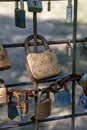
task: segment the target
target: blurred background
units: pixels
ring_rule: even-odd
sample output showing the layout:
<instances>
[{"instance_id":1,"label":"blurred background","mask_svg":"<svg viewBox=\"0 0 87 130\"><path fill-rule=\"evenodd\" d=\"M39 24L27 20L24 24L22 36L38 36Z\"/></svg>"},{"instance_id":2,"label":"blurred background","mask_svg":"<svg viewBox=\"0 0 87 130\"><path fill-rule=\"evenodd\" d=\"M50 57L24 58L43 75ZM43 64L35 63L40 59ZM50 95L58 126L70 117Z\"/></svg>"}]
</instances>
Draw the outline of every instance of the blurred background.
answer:
<instances>
[{"instance_id":1,"label":"blurred background","mask_svg":"<svg viewBox=\"0 0 87 130\"><path fill-rule=\"evenodd\" d=\"M67 1L52 1L51 4L51 10L49 13L47 10L47 5L48 1L44 1L43 4L43 11L37 15L38 21L38 34L43 35L48 41L50 40L54 41L61 40L73 39L73 23L66 23L66 15ZM16 27L15 26L15 22L14 13L15 3L13 2L0 2L0 43L5 44L19 43L23 43L26 37L32 34L33 32L33 14L30 12L28 12L26 1L25 3L26 21L26 28L24 29L20 29ZM9 55L12 66L9 70L0 71L0 78L5 80L6 84L18 82L22 82L29 81L28 73L27 73L24 62L25 60L26 55L25 50L22 46L17 48L8 48L6 49ZM55 52L57 56L62 69L60 76L67 75L72 73L72 53L71 56L67 56L66 49L66 45L58 44L60 45L50 45L50 49L51 47ZM78 20L77 33L77 37L78 39L87 37L87 11L86 0L82 1L83 0L78 0ZM85 51L84 50L84 46L87 47L86 43L77 43L76 60L76 69L77 73L86 73L87 71L87 52ZM71 124L71 119L65 119L67 120L53 121L51 124L50 122L41 124L40 130L46 129L51 130L62 130L67 129L65 130L70 130ZM53 95L52 106L52 115L50 116L57 116L69 114L71 113L71 106L62 108L56 108L55 105L54 101L54 97ZM82 130L82 129L86 130L86 124L87 118L85 115L84 117L80 117L76 118L76 130ZM2 107L4 108L0 108L0 120L1 124L10 123L14 121L9 120L7 116L7 111L6 107ZM79 108L77 104L79 97L82 93L82 88L76 84L76 112L82 112L86 111L80 108ZM34 129L34 126L27 126L23 127L17 128L22 130L32 128L32 130ZM22 86L19 88L28 88L32 86L30 86ZM31 102L31 106L33 107L33 105ZM41 85L44 86L44 84ZM71 86L71 84L68 85Z\"/></svg>"}]
</instances>

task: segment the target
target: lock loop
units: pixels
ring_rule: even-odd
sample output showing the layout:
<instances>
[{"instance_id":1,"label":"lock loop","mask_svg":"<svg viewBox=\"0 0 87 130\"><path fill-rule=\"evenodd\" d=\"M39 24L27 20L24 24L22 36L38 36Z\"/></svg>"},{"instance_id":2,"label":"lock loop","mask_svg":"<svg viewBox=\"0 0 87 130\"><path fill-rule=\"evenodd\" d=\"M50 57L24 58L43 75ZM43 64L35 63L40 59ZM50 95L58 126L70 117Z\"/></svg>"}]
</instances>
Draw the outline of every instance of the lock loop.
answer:
<instances>
[{"instance_id":1,"label":"lock loop","mask_svg":"<svg viewBox=\"0 0 87 130\"><path fill-rule=\"evenodd\" d=\"M31 35L27 37L24 44L25 44L25 49L27 56L30 52L29 45L28 46L30 39L31 41L34 37L34 35ZM48 50L49 48L49 47L46 40L43 36L39 35L37 35L37 39L41 40L42 42L43 44L44 42L45 49Z\"/></svg>"},{"instance_id":2,"label":"lock loop","mask_svg":"<svg viewBox=\"0 0 87 130\"><path fill-rule=\"evenodd\" d=\"M24 0L20 0L20 6L21 10L24 10Z\"/></svg>"},{"instance_id":3,"label":"lock loop","mask_svg":"<svg viewBox=\"0 0 87 130\"><path fill-rule=\"evenodd\" d=\"M28 92L25 92L24 95L24 99L21 105L22 107L22 114L24 115L28 113Z\"/></svg>"}]
</instances>

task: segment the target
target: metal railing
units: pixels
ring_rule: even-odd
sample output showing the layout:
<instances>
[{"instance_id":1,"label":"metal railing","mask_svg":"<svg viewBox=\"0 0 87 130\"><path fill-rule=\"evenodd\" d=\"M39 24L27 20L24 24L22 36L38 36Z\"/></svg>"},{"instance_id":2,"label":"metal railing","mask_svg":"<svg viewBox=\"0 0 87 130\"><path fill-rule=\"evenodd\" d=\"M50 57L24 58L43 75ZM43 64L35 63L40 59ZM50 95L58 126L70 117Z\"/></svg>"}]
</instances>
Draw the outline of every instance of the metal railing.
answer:
<instances>
[{"instance_id":1,"label":"metal railing","mask_svg":"<svg viewBox=\"0 0 87 130\"><path fill-rule=\"evenodd\" d=\"M73 75L76 74L76 43L79 42L77 43L83 42L87 42L87 38L79 39L77 39L77 14L78 0L74 0L74 11L73 26L73 39L70 39L69 42L72 43L73 47L72 60L72 73ZM86 116L87 114L87 112L81 113L75 113L75 86L76 84L74 79L72 82L72 113L68 115L62 116L52 117L40 120L39 122L38 120L38 123L42 123L51 121L60 120L64 119L71 118L71 122L72 126L71 125L71 130L75 130L75 117L84 116ZM15 123L8 125L9 124L1 126L0 125L0 130L12 128L16 128L21 126L30 125L34 124L36 122L32 121L27 121L25 122L21 122L17 123L13 124ZM11 44L4 44L2 45L6 48L21 47L24 47L24 43L13 43ZM26 85L32 84L32 82L18 82L20 83L6 84L6 87L12 87ZM66 40L52 41L48 41L48 43L49 45L54 44L65 44L69 41L65 39ZM37 31L36 17L36 13L35 12L33 16L34 24L35 25L33 30L35 35L36 35ZM0 2L9 2L13 1L13 2L17 0L0 0ZM43 82L51 82L56 80L56 78L52 79L46 80ZM62 0L50 0L53 1L64 1ZM43 44L39 42L38 45L43 45ZM42 1L46 1L48 0L44 0ZM27 0L23 0L25 1ZM32 47L32 44L31 45Z\"/></svg>"}]
</instances>

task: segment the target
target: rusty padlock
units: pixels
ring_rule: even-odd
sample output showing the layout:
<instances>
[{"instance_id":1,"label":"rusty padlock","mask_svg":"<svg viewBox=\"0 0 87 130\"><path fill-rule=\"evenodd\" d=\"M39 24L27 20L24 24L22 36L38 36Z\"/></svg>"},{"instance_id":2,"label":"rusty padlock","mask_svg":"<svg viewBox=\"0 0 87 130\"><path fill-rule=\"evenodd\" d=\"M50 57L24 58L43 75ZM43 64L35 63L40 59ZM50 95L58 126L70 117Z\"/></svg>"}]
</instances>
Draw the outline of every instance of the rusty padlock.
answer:
<instances>
[{"instance_id":1,"label":"rusty padlock","mask_svg":"<svg viewBox=\"0 0 87 130\"><path fill-rule=\"evenodd\" d=\"M44 93L47 95L43 96L45 95L41 93L40 94L38 98L38 103L36 105L36 114L35 119L39 120L47 117L51 115L51 104L50 93Z\"/></svg>"},{"instance_id":2,"label":"rusty padlock","mask_svg":"<svg viewBox=\"0 0 87 130\"><path fill-rule=\"evenodd\" d=\"M5 86L5 82L1 79L0 80L0 106L5 105L7 102L7 90Z\"/></svg>"},{"instance_id":3,"label":"rusty padlock","mask_svg":"<svg viewBox=\"0 0 87 130\"><path fill-rule=\"evenodd\" d=\"M35 49L39 47L36 45L34 45L34 52L33 54L30 50L30 47L28 43L32 40L34 40L34 35L31 35L26 38L24 43L25 45L26 56L25 63L30 79L34 82L35 81L39 81L45 79L54 77L59 75L60 71L61 71L60 66L58 63L57 57L56 56L54 52L55 51L53 51L50 49L49 48L47 41L43 36L39 35L37 35L37 40L42 40L40 41L44 44L45 50L46 51L38 52L40 53L35 52ZM36 42L35 44L37 44Z\"/></svg>"},{"instance_id":4,"label":"rusty padlock","mask_svg":"<svg viewBox=\"0 0 87 130\"><path fill-rule=\"evenodd\" d=\"M29 106L28 99L28 93L26 91L24 94L24 99L22 105L21 104L22 110L22 114L25 115L28 113L28 107L29 109L28 104Z\"/></svg>"},{"instance_id":5,"label":"rusty padlock","mask_svg":"<svg viewBox=\"0 0 87 130\"><path fill-rule=\"evenodd\" d=\"M4 45L0 44L0 70L2 70L7 69L11 67L10 58L9 60L8 54L6 50L3 46Z\"/></svg>"}]
</instances>

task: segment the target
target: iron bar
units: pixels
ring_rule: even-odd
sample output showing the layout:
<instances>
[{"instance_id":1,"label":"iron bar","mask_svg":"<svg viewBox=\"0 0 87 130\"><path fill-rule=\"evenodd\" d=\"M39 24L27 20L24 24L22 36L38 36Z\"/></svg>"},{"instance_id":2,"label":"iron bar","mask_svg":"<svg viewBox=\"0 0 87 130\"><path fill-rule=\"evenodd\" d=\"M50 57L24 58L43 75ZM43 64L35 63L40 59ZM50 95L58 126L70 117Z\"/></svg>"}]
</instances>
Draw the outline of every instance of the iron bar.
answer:
<instances>
[{"instance_id":1,"label":"iron bar","mask_svg":"<svg viewBox=\"0 0 87 130\"><path fill-rule=\"evenodd\" d=\"M77 31L77 6L78 0L74 0L74 13L73 26L73 49L72 62L72 74L75 74L76 72L76 45ZM74 117L75 113L75 84L76 86L75 79L72 83L72 113L71 126L71 130L75 130L75 115Z\"/></svg>"},{"instance_id":2,"label":"iron bar","mask_svg":"<svg viewBox=\"0 0 87 130\"><path fill-rule=\"evenodd\" d=\"M10 124L0 126L0 130L8 129L13 128L15 128L27 125L31 125L35 123L34 121L25 121L27 122L22 122ZM71 114L67 115L61 116L52 117L41 120L39 120L39 123L45 123L46 122L59 120L71 118L73 115ZM78 113L74 114L74 117L85 116L87 116L87 112L83 112L85 113Z\"/></svg>"},{"instance_id":3,"label":"iron bar","mask_svg":"<svg viewBox=\"0 0 87 130\"><path fill-rule=\"evenodd\" d=\"M0 2L12 2L17 1L17 0L0 0ZM49 0L52 1L68 1L66 0ZM45 1L49 1L47 0L42 0ZM28 0L23 0L26 1ZM21 0L18 0L19 1Z\"/></svg>"},{"instance_id":4,"label":"iron bar","mask_svg":"<svg viewBox=\"0 0 87 130\"><path fill-rule=\"evenodd\" d=\"M9 48L18 47L24 47L24 43L16 43L4 44L2 43L5 48ZM61 40L57 41L48 41L48 45L52 45L61 44L67 44L68 42L68 40ZM76 39L76 42L80 43L83 42L87 42L87 39L85 38L81 39ZM75 42L73 40L69 40L71 41L69 42L73 44ZM39 42L38 43L39 46L43 45L43 43ZM30 46L33 46L33 43L30 43Z\"/></svg>"},{"instance_id":5,"label":"iron bar","mask_svg":"<svg viewBox=\"0 0 87 130\"><path fill-rule=\"evenodd\" d=\"M37 53L38 52L37 41L37 13L35 11L33 14L33 28L34 42L33 46L34 44L34 52ZM39 124L37 118L35 121L35 130L39 130ZM35 114L36 116L36 111L38 99L39 98L35 97ZM33 82L35 90L36 89L38 89L38 84L35 80L35 82ZM38 92L36 92L34 93L38 95Z\"/></svg>"}]
</instances>

